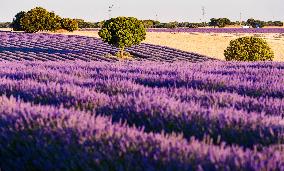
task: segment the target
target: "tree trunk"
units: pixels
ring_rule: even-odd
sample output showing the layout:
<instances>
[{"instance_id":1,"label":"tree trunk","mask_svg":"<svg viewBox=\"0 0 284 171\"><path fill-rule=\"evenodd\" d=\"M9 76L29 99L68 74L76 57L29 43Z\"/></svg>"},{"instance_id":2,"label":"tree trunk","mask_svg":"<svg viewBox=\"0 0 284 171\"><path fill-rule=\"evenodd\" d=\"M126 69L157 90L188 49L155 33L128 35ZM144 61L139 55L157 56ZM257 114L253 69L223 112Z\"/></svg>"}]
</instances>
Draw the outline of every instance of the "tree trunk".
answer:
<instances>
[{"instance_id":1,"label":"tree trunk","mask_svg":"<svg viewBox=\"0 0 284 171\"><path fill-rule=\"evenodd\" d=\"M124 47L120 48L120 57L123 58L124 56Z\"/></svg>"}]
</instances>

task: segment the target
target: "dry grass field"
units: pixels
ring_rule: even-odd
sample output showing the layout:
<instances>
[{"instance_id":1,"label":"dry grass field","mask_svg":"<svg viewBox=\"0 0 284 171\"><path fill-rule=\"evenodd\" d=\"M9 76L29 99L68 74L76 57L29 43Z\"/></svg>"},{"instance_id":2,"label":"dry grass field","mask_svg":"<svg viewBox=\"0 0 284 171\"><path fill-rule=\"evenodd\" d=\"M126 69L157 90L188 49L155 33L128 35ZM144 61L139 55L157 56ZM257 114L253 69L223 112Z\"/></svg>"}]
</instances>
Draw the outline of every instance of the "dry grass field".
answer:
<instances>
[{"instance_id":1,"label":"dry grass field","mask_svg":"<svg viewBox=\"0 0 284 171\"><path fill-rule=\"evenodd\" d=\"M175 48L186 51L193 52L224 60L224 56L223 53L226 48L229 44L230 41L239 37L251 35L259 37L265 38L273 50L275 54L274 61L284 61L284 34L239 34L234 33L230 34L224 33L162 33L148 32L146 39L143 43L149 43L153 44L166 46ZM99 37L97 31L77 31L73 32L59 31L56 34L79 35L84 36L95 37Z\"/></svg>"},{"instance_id":2,"label":"dry grass field","mask_svg":"<svg viewBox=\"0 0 284 171\"><path fill-rule=\"evenodd\" d=\"M198 53L206 55L212 57L220 59L224 59L223 53L226 48L229 44L230 41L239 37L245 36L250 34L227 34L221 33L215 34L193 33L148 33L145 42L160 45L168 46L179 49ZM274 61L284 61L284 35L276 34L256 34L252 36L262 37L267 40L267 41L273 50L275 54Z\"/></svg>"}]
</instances>

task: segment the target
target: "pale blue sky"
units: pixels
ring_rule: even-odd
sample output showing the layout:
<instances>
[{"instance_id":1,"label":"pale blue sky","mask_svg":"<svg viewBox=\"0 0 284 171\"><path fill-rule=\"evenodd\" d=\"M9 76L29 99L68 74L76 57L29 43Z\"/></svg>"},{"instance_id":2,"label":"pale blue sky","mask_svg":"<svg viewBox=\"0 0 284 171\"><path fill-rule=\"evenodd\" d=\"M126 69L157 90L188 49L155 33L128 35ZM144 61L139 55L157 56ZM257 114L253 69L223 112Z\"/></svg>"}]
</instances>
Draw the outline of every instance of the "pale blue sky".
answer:
<instances>
[{"instance_id":1,"label":"pale blue sky","mask_svg":"<svg viewBox=\"0 0 284 171\"><path fill-rule=\"evenodd\" d=\"M111 15L112 17L119 16L134 16L140 19L157 19L163 22L174 21L181 21L198 22L202 17L202 13L201 9L203 5L205 8L206 15L205 19L208 20L213 17L227 17L233 20L239 20L241 11L244 20L251 17L263 20L280 20L284 21L284 4L283 0L206 0L128 0L0 0L0 21L11 21L16 13L22 10L26 11L34 7L39 6L43 7L51 11L54 11L62 17L79 18L85 19L87 21L97 21L109 18L108 17L108 6L114 3L114 5Z\"/></svg>"}]
</instances>

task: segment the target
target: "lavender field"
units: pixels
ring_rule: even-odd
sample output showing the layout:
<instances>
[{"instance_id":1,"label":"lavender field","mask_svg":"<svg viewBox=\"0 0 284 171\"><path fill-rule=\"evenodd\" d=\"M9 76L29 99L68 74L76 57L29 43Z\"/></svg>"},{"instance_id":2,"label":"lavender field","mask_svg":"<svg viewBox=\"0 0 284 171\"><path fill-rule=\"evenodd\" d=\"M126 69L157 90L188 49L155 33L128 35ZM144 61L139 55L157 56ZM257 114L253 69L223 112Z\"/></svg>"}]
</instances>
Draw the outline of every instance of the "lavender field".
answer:
<instances>
[{"instance_id":1,"label":"lavender field","mask_svg":"<svg viewBox=\"0 0 284 171\"><path fill-rule=\"evenodd\" d=\"M170 63L162 62L140 61L109 62L99 61L86 62L82 61L57 61L35 62L23 61L21 62L0 62L0 69L0 168L4 170L258 170L284 170L284 118L284 63L268 62L253 63L208 61L200 63L178 62Z\"/></svg>"},{"instance_id":2,"label":"lavender field","mask_svg":"<svg viewBox=\"0 0 284 171\"><path fill-rule=\"evenodd\" d=\"M105 43L103 43L101 39L81 36L42 34L13 33L10 32L0 32L0 61L51 61L71 60L96 61L115 61L118 59L112 56L118 51L118 49ZM153 45L145 43L126 49L127 52L131 53L136 60L159 61L169 62L178 61L183 61L198 62L202 61L213 60L213 58L198 54L189 52L187 52L164 46Z\"/></svg>"}]
</instances>

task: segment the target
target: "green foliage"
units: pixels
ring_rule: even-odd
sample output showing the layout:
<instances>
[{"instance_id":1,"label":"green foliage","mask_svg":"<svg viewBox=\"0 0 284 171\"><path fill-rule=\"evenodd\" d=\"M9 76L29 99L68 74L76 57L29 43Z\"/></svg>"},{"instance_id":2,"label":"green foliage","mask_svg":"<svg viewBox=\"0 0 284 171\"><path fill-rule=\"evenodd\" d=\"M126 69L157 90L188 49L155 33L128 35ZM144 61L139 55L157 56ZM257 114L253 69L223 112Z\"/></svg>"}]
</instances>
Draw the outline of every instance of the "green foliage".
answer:
<instances>
[{"instance_id":1,"label":"green foliage","mask_svg":"<svg viewBox=\"0 0 284 171\"><path fill-rule=\"evenodd\" d=\"M142 21L146 29L147 28L153 28L154 26L154 21L152 20L144 20Z\"/></svg>"},{"instance_id":2,"label":"green foliage","mask_svg":"<svg viewBox=\"0 0 284 171\"><path fill-rule=\"evenodd\" d=\"M281 21L267 21L266 23L265 21L265 26L277 26L282 27L283 26L283 22Z\"/></svg>"},{"instance_id":3,"label":"green foliage","mask_svg":"<svg viewBox=\"0 0 284 171\"><path fill-rule=\"evenodd\" d=\"M11 28L11 24L13 23L9 22L0 22L0 28Z\"/></svg>"},{"instance_id":4,"label":"green foliage","mask_svg":"<svg viewBox=\"0 0 284 171\"><path fill-rule=\"evenodd\" d=\"M214 18L211 18L209 24L209 26L213 26L215 28L217 25L218 27L218 19Z\"/></svg>"},{"instance_id":5,"label":"green foliage","mask_svg":"<svg viewBox=\"0 0 284 171\"><path fill-rule=\"evenodd\" d=\"M63 18L61 21L61 27L66 30L70 32L72 32L76 30L78 30L78 24L77 20L68 18Z\"/></svg>"},{"instance_id":6,"label":"green foliage","mask_svg":"<svg viewBox=\"0 0 284 171\"><path fill-rule=\"evenodd\" d=\"M261 28L265 26L265 22L264 21L256 20L252 18L251 18L247 20L247 24L253 27L254 28Z\"/></svg>"},{"instance_id":7,"label":"green foliage","mask_svg":"<svg viewBox=\"0 0 284 171\"><path fill-rule=\"evenodd\" d=\"M147 28L154 28L159 24L161 23L159 21L151 20L144 20L142 21L146 29Z\"/></svg>"},{"instance_id":8,"label":"green foliage","mask_svg":"<svg viewBox=\"0 0 284 171\"><path fill-rule=\"evenodd\" d=\"M125 47L131 47L131 46L140 44L146 37L146 31L143 22L133 17L116 17L118 18L113 18L105 22L98 34L102 39L103 41L108 43L119 48L120 48L121 54L123 57L123 52Z\"/></svg>"},{"instance_id":9,"label":"green foliage","mask_svg":"<svg viewBox=\"0 0 284 171\"><path fill-rule=\"evenodd\" d=\"M144 20L142 21L146 29L147 28L153 28L154 26L154 21L152 20Z\"/></svg>"},{"instance_id":10,"label":"green foliage","mask_svg":"<svg viewBox=\"0 0 284 171\"><path fill-rule=\"evenodd\" d=\"M224 52L225 59L228 61L234 60L235 61L265 61L267 60L272 61L274 54L273 52L265 40L260 38L252 37L246 36L248 37L237 38L239 39L233 40L230 43L230 44Z\"/></svg>"},{"instance_id":11,"label":"green foliage","mask_svg":"<svg viewBox=\"0 0 284 171\"><path fill-rule=\"evenodd\" d=\"M87 22L82 19L74 19L76 20L78 24L78 28L98 28L100 27L96 24L98 23L91 22Z\"/></svg>"},{"instance_id":12,"label":"green foliage","mask_svg":"<svg viewBox=\"0 0 284 171\"><path fill-rule=\"evenodd\" d=\"M283 22L281 21L273 21L272 27L273 26L278 26L283 27Z\"/></svg>"},{"instance_id":13,"label":"green foliage","mask_svg":"<svg viewBox=\"0 0 284 171\"><path fill-rule=\"evenodd\" d=\"M176 22L170 22L166 24L166 28L177 28L179 23L175 21Z\"/></svg>"},{"instance_id":14,"label":"green foliage","mask_svg":"<svg viewBox=\"0 0 284 171\"><path fill-rule=\"evenodd\" d=\"M198 24L194 23L189 23L187 27L190 28L198 28L199 27Z\"/></svg>"},{"instance_id":15,"label":"green foliage","mask_svg":"<svg viewBox=\"0 0 284 171\"><path fill-rule=\"evenodd\" d=\"M211 18L209 24L209 26L213 26L214 28L218 26L218 27L222 28L220 27L225 27L226 25L230 25L231 23L231 21L227 18L221 18L215 19L217 18Z\"/></svg>"},{"instance_id":16,"label":"green foliage","mask_svg":"<svg viewBox=\"0 0 284 171\"><path fill-rule=\"evenodd\" d=\"M104 25L106 21L104 20L96 23L98 28L102 28Z\"/></svg>"},{"instance_id":17,"label":"green foliage","mask_svg":"<svg viewBox=\"0 0 284 171\"><path fill-rule=\"evenodd\" d=\"M26 12L22 11L18 13L17 13L14 18L12 22L11 27L12 27L14 31L24 31L23 27L22 27L20 22L23 17L25 16Z\"/></svg>"},{"instance_id":18,"label":"green foliage","mask_svg":"<svg viewBox=\"0 0 284 171\"><path fill-rule=\"evenodd\" d=\"M227 18L219 18L218 25L218 27L225 27L226 25L230 25L231 23L231 21Z\"/></svg>"},{"instance_id":19,"label":"green foliage","mask_svg":"<svg viewBox=\"0 0 284 171\"><path fill-rule=\"evenodd\" d=\"M37 32L40 31L54 31L60 28L61 27L60 20L61 22L61 18L53 13L54 12L49 12L45 9L41 7L37 7L33 9L32 9L25 14L24 17L21 18L20 23L24 31L31 33Z\"/></svg>"},{"instance_id":20,"label":"green foliage","mask_svg":"<svg viewBox=\"0 0 284 171\"><path fill-rule=\"evenodd\" d=\"M77 21L79 28L81 28L80 25L86 22L82 19L74 19Z\"/></svg>"},{"instance_id":21,"label":"green foliage","mask_svg":"<svg viewBox=\"0 0 284 171\"><path fill-rule=\"evenodd\" d=\"M188 27L190 23L188 22L180 22L179 24L178 22L178 27Z\"/></svg>"},{"instance_id":22,"label":"green foliage","mask_svg":"<svg viewBox=\"0 0 284 171\"><path fill-rule=\"evenodd\" d=\"M45 30L50 31L55 31L61 28L61 19L62 21L61 17L60 17L53 12L49 12L49 16L48 14L46 21Z\"/></svg>"},{"instance_id":23,"label":"green foliage","mask_svg":"<svg viewBox=\"0 0 284 171\"><path fill-rule=\"evenodd\" d=\"M166 28L166 24L168 23L160 23L156 25L155 24L155 28Z\"/></svg>"}]
</instances>

